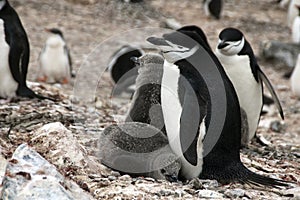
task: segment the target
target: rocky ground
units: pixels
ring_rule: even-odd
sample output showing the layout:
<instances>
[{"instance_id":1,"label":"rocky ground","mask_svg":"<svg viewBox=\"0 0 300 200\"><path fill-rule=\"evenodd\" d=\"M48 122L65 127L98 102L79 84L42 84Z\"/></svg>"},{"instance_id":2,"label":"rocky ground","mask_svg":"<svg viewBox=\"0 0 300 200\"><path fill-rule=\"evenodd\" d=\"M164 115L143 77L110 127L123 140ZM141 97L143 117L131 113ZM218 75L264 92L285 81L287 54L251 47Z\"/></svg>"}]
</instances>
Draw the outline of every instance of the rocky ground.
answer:
<instances>
[{"instance_id":1,"label":"rocky ground","mask_svg":"<svg viewBox=\"0 0 300 200\"><path fill-rule=\"evenodd\" d=\"M242 199L288 199L292 198L299 199L300 189L281 190L266 188L257 188L249 185L233 184L222 186L213 181L204 181L194 180L188 183L170 183L163 181L156 181L150 178L132 178L128 176L122 176L100 165L96 156L96 144L99 133L104 127L117 120L127 111L126 100L121 102L110 98L112 82L104 70L111 54L117 47L127 42L140 41L149 34L155 33L167 18L172 18L183 24L195 24L203 28L207 35L212 48L216 45L218 33L225 27L233 26L242 30L252 45L262 67L272 82L281 100L285 114L285 120L281 121L275 110L262 118L258 131L258 135L264 142L253 141L248 147L242 150L242 159L246 166L253 170L281 179L297 182L299 188L300 174L300 130L299 126L300 112L300 103L290 92L289 81L281 78L286 69L283 64L262 60L259 54L259 46L261 42L267 40L290 41L290 33L286 23L286 10L278 7L275 0L226 0L222 19L218 21L205 17L200 0L148 0L144 3L131 5L117 0L81 1L44 1L33 0L21 1L11 0L11 4L15 7L19 14L27 31L31 46L31 59L28 78L31 82L29 86L39 93L59 99L56 103L49 101L27 100L8 102L1 99L0 106L0 149L2 156L6 159L10 159L16 148L23 143L27 143L50 162L56 166L60 173L70 180L74 181L84 190L96 199L189 199L206 198L223 199L236 197ZM38 72L38 65L37 58L48 35L42 29L56 26L63 30L72 54L75 69L78 77L69 85L51 85L34 83ZM69 144L61 149L63 144L42 142L37 139L37 129L48 123L60 121L67 129L71 130L72 136L59 136L64 138L73 137L75 145ZM64 152L63 148L72 149L79 146L82 160L78 161L73 156L72 152ZM62 163L56 158L59 155L67 160ZM55 156L51 152L60 152ZM146 27L152 27L152 29L141 29Z\"/></svg>"}]
</instances>

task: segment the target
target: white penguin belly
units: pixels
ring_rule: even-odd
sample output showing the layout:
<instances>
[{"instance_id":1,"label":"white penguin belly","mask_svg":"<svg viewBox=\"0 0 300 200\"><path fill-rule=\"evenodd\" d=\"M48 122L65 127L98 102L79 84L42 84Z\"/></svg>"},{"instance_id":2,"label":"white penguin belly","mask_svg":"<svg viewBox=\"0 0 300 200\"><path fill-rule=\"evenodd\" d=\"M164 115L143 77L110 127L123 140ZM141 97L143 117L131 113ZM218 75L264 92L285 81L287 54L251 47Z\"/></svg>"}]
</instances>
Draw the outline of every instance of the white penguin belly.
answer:
<instances>
[{"instance_id":1,"label":"white penguin belly","mask_svg":"<svg viewBox=\"0 0 300 200\"><path fill-rule=\"evenodd\" d=\"M240 105L241 108L246 112L248 125L248 137L242 136L243 143L247 143L254 137L258 124L263 103L262 100L262 91L261 82L258 83L255 79L252 73L250 66L250 61L248 56L225 56L217 52L216 54L221 62L224 68L226 73L231 81L234 87L237 94Z\"/></svg>"},{"instance_id":2,"label":"white penguin belly","mask_svg":"<svg viewBox=\"0 0 300 200\"><path fill-rule=\"evenodd\" d=\"M57 82L61 81L65 78L69 79L70 75L70 70L68 62L68 59L64 52L64 50L61 46L61 48L47 48L43 53L41 56L40 61L41 73L47 77L47 82Z\"/></svg>"},{"instance_id":3,"label":"white penguin belly","mask_svg":"<svg viewBox=\"0 0 300 200\"><path fill-rule=\"evenodd\" d=\"M300 54L298 54L298 57L297 62L292 75L291 78L291 87L293 94L297 96L298 97L300 97Z\"/></svg>"},{"instance_id":4,"label":"white penguin belly","mask_svg":"<svg viewBox=\"0 0 300 200\"><path fill-rule=\"evenodd\" d=\"M9 63L9 54L10 48L6 42L5 40L4 23L2 19L0 19L0 61L1 59L0 66L0 97L4 98L8 98L16 96L16 92L18 85L18 83L14 80L10 70Z\"/></svg>"},{"instance_id":5,"label":"white penguin belly","mask_svg":"<svg viewBox=\"0 0 300 200\"><path fill-rule=\"evenodd\" d=\"M292 41L295 43L300 43L300 16L297 16L294 20L292 28Z\"/></svg>"},{"instance_id":6,"label":"white penguin belly","mask_svg":"<svg viewBox=\"0 0 300 200\"><path fill-rule=\"evenodd\" d=\"M180 74L178 67L170 63L165 60L163 72L162 82L161 97L162 108L167 135L169 142L170 146L174 153L178 156L181 161L182 166L181 171L182 174L185 178L190 179L196 177L201 173L202 169L202 139L199 145L198 143L200 149L196 149L200 152L199 160L196 166L191 165L184 157L181 147L180 138L180 120L182 111L182 107L180 103L178 92L178 82ZM204 131L200 129L201 133ZM201 139L200 135L198 139Z\"/></svg>"}]
</instances>

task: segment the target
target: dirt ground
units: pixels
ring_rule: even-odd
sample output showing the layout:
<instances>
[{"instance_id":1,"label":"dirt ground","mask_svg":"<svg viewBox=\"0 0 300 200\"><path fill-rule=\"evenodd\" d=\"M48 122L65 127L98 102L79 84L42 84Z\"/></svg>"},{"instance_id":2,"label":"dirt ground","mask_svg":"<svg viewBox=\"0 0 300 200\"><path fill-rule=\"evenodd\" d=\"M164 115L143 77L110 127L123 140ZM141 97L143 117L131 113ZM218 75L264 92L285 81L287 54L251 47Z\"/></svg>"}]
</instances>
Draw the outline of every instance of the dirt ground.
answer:
<instances>
[{"instance_id":1,"label":"dirt ground","mask_svg":"<svg viewBox=\"0 0 300 200\"><path fill-rule=\"evenodd\" d=\"M271 143L267 146L262 146L254 141L246 148L242 150L242 160L251 169L255 171L264 169L263 173L277 174L277 178L293 181L300 182L300 129L299 125L300 115L300 103L291 93L289 81L281 78L287 68L281 64L264 61L259 54L259 46L261 42L268 40L275 40L286 42L291 40L290 32L286 24L286 10L279 7L275 0L226 0L221 21L205 17L202 6L202 0L146 0L141 4L127 4L117 0L99 0L95 3L84 5L68 1L10 0L11 4L15 7L21 18L28 35L31 46L31 60L27 79L34 82L38 72L38 56L48 35L43 28L56 27L62 29L71 52L77 77L70 85L44 86L58 88L62 96L74 95L74 87L81 79L96 85L100 76L103 85L97 88L98 102L104 105L98 111L98 121L102 128L115 119L112 115L118 116L126 112L126 106L111 104L109 99L112 83L107 74L101 75L110 55L116 47L106 41L115 41L123 35L130 35L129 40L138 38L136 28L143 28L147 27L158 28L166 18L174 18L183 25L194 24L200 26L206 34L212 47L216 46L218 33L225 27L236 27L243 31L253 48L261 66L273 84L282 103L285 115L285 120L281 121L276 110L262 117L258 133ZM256 189L252 194L253 199L274 198L282 198L283 192ZM18 139L5 145L5 155L9 156L21 141ZM78 134L78 139L82 144L86 145L85 135ZM228 188L243 187L237 183L226 187ZM101 66L95 71L86 66ZM95 198L101 198L91 191ZM23 134L22 139L29 140ZM0 134L7 130L2 128ZM69 122L66 127L73 126ZM11 133L18 135L17 131Z\"/></svg>"}]
</instances>

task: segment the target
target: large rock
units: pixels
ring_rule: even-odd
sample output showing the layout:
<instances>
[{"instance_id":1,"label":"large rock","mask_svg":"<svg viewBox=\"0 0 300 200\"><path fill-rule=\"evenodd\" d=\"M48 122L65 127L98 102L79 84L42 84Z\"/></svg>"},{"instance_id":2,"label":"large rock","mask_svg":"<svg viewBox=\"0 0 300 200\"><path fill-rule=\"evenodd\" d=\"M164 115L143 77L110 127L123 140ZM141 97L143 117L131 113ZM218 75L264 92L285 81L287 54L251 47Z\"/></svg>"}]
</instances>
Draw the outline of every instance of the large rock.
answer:
<instances>
[{"instance_id":1,"label":"large rock","mask_svg":"<svg viewBox=\"0 0 300 200\"><path fill-rule=\"evenodd\" d=\"M35 151L30 148L27 144L22 144L17 148L7 166L6 173L3 182L3 189L1 195L1 199L13 200L36 200L40 199L47 200L51 200L55 199L66 200L76 199L85 200L92 199L92 197L85 193L79 186L72 182L67 180L57 171L55 167L47 161L39 154Z\"/></svg>"}]
</instances>

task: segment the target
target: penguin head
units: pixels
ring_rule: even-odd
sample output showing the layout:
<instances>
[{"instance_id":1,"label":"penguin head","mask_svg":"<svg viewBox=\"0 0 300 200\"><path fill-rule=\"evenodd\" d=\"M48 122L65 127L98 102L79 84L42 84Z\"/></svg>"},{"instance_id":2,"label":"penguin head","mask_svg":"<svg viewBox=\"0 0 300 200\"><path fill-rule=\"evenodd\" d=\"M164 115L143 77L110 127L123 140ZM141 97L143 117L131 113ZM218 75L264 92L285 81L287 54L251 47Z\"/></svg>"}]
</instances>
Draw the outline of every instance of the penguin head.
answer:
<instances>
[{"instance_id":1,"label":"penguin head","mask_svg":"<svg viewBox=\"0 0 300 200\"><path fill-rule=\"evenodd\" d=\"M233 28L227 28L223 30L222 30L220 34L219 35L219 40L217 48L217 52L218 51L223 54L228 56L232 56L238 54L243 48L245 43L245 39L243 33L237 29Z\"/></svg>"},{"instance_id":2,"label":"penguin head","mask_svg":"<svg viewBox=\"0 0 300 200\"><path fill-rule=\"evenodd\" d=\"M147 65L151 63L152 64L159 64L157 65L163 64L163 57L161 55L152 53L148 53L140 57L133 57L129 58L139 67L142 67Z\"/></svg>"},{"instance_id":3,"label":"penguin head","mask_svg":"<svg viewBox=\"0 0 300 200\"><path fill-rule=\"evenodd\" d=\"M59 37L64 38L62 31L56 28L52 28L48 29L45 29L45 31L53 34L56 35L61 36Z\"/></svg>"},{"instance_id":4,"label":"penguin head","mask_svg":"<svg viewBox=\"0 0 300 200\"><path fill-rule=\"evenodd\" d=\"M0 12L6 4L8 4L7 0L0 0Z\"/></svg>"},{"instance_id":5,"label":"penguin head","mask_svg":"<svg viewBox=\"0 0 300 200\"><path fill-rule=\"evenodd\" d=\"M59 29L55 28L50 28L52 29L46 29L44 30L52 34L52 36L47 39L46 45L52 48L54 48L61 47L65 45L65 43L64 39L63 34Z\"/></svg>"},{"instance_id":6,"label":"penguin head","mask_svg":"<svg viewBox=\"0 0 300 200\"><path fill-rule=\"evenodd\" d=\"M160 49L162 53L164 58L169 62L171 63L175 63L175 62L189 57L195 53L199 48L199 44L194 40L188 36L178 32L172 32L174 33L165 34L164 33L163 38L151 37L147 38L147 41L155 45Z\"/></svg>"}]
</instances>

